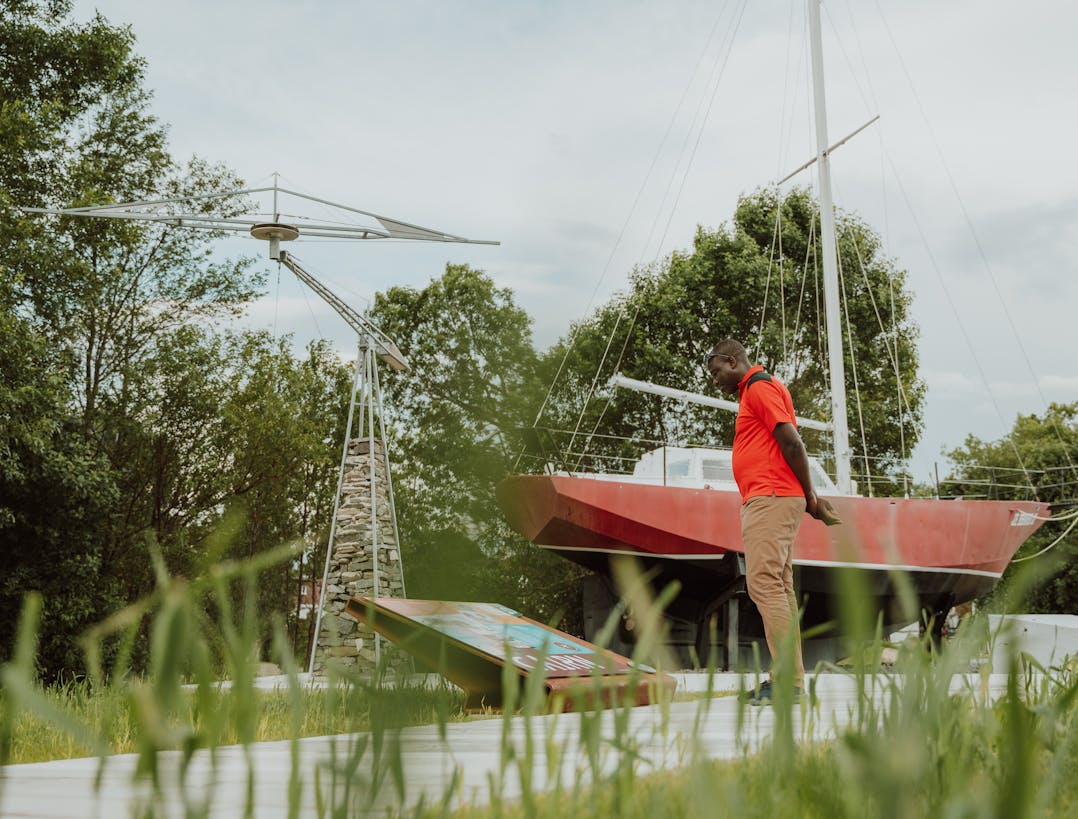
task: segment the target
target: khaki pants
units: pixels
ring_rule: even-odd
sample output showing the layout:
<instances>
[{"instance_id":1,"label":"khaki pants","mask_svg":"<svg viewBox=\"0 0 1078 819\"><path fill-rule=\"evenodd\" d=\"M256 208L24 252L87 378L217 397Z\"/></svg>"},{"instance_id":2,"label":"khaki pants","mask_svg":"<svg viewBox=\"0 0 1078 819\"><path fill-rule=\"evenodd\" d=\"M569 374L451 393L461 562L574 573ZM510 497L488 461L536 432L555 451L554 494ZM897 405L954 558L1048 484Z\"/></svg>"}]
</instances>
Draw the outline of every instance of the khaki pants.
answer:
<instances>
[{"instance_id":1,"label":"khaki pants","mask_svg":"<svg viewBox=\"0 0 1078 819\"><path fill-rule=\"evenodd\" d=\"M785 639L793 641L794 685L802 687L804 675L797 601L793 589L792 546L805 511L805 498L799 497L756 496L748 499L740 508L742 534L745 548L748 593L762 617L773 670L779 659L779 653Z\"/></svg>"}]
</instances>

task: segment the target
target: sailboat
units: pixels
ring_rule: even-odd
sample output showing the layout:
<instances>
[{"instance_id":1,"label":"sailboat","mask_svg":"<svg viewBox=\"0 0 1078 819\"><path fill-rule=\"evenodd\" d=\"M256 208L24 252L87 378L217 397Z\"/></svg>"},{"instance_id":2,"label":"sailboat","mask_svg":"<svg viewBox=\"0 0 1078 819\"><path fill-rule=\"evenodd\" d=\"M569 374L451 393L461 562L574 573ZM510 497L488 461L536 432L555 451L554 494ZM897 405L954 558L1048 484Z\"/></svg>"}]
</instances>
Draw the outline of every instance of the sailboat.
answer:
<instances>
[{"instance_id":1,"label":"sailboat","mask_svg":"<svg viewBox=\"0 0 1078 819\"><path fill-rule=\"evenodd\" d=\"M612 584L611 560L623 555L636 559L658 589L675 580L681 590L666 612L672 645L688 660L704 661L717 648L719 666L740 667L739 650L763 636L761 620L744 592L744 552L739 523L740 496L733 481L729 450L660 447L642 456L629 476L567 472L509 476L497 486L496 497L512 528L531 541L593 571L585 587L585 637L592 639L619 598ZM836 621L842 570L857 569L871 597L870 617L882 614L885 626L898 629L920 615L924 624L939 629L949 608L990 592L1019 548L1049 518L1049 504L1034 501L892 498L858 496L852 482L840 321L834 211L831 190L829 144L824 93L819 0L808 0L817 151L816 155L832 412L830 425L836 477L833 483L817 462L813 464L814 482L836 509L844 525L827 527L806 520L794 544L795 585L804 603L803 627L807 629ZM618 385L721 406L725 402L621 379ZM834 657L834 631L828 637L805 646L806 661ZM622 641L631 643L632 613L623 618ZM909 589L919 611L909 611Z\"/></svg>"}]
</instances>

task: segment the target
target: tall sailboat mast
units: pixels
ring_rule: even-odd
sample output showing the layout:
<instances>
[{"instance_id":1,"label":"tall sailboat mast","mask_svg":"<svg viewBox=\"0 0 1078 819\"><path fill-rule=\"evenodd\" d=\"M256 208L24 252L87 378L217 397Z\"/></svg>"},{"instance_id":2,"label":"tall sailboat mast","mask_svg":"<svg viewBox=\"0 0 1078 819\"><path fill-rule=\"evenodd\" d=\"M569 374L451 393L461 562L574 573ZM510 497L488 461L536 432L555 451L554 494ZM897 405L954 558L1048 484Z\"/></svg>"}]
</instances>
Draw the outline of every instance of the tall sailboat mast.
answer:
<instances>
[{"instance_id":1,"label":"tall sailboat mast","mask_svg":"<svg viewBox=\"0 0 1078 819\"><path fill-rule=\"evenodd\" d=\"M852 491L852 484L843 355L834 215L830 175L820 16L821 0L807 0L810 32L816 132L818 179L824 278L824 297L828 345L832 411L832 433L836 471L836 485L840 491L847 494Z\"/></svg>"}]
</instances>

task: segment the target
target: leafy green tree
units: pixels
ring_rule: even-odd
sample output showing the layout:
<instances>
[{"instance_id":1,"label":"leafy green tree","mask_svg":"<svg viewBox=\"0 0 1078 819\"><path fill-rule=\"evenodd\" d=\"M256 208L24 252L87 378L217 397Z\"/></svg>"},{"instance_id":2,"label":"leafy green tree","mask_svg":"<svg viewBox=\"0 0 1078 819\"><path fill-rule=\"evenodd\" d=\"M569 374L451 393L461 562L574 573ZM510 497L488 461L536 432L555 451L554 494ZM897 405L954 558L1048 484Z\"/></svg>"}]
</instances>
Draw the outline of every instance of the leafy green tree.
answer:
<instances>
[{"instance_id":1,"label":"leafy green tree","mask_svg":"<svg viewBox=\"0 0 1078 819\"><path fill-rule=\"evenodd\" d=\"M123 580L125 598L133 599L148 592L154 581L143 541L143 533L152 533L173 574L196 575L211 561L225 557L244 559L286 541L303 543L303 564L309 574L314 551L324 554L350 382L348 368L322 343L310 345L304 358L293 356L288 338L274 340L265 332L215 332L191 324L158 339L129 388L139 399L123 417L128 426L123 435L125 468L120 474L123 502L113 519L119 528L109 540L110 571ZM299 566L284 564L266 572L257 590L260 610L294 618ZM226 508L243 511L243 523L222 551L210 552L209 544Z\"/></svg>"},{"instance_id":2,"label":"leafy green tree","mask_svg":"<svg viewBox=\"0 0 1078 819\"><path fill-rule=\"evenodd\" d=\"M107 518L118 494L107 464L77 435L78 418L69 411L65 366L30 322L7 311L0 313L0 657L8 658L24 593L31 589L41 590L45 599L39 655L45 670L77 669L80 665L73 639L83 625L105 617L120 599L103 565L101 541L93 535L100 521Z\"/></svg>"},{"instance_id":3,"label":"leafy green tree","mask_svg":"<svg viewBox=\"0 0 1078 819\"><path fill-rule=\"evenodd\" d=\"M275 344L264 334L248 334L237 350L237 385L226 396L222 413L229 458L222 466L229 479L228 496L240 502L245 512L244 526L230 549L233 557L247 557L283 542L299 542L303 548L298 563L280 565L262 573L258 591L260 610L279 613L293 632L293 645L301 657L309 635L297 618L298 580L322 574L351 386L351 368L337 357L324 341L308 345L306 358L298 359L289 351L287 338ZM269 618L263 618L262 645L268 647L271 639Z\"/></svg>"},{"instance_id":4,"label":"leafy green tree","mask_svg":"<svg viewBox=\"0 0 1078 819\"><path fill-rule=\"evenodd\" d=\"M1073 510L1078 504L1078 401L1067 404L1051 404L1043 415L1019 415L1009 433L997 441L987 442L970 435L963 445L948 453L955 467L941 489L947 494L968 497L1035 499L1053 504L1056 511ZM1025 543L1016 555L1020 558L1034 555L1056 540L1062 538L1045 556L1032 559L1055 562L1057 569L1032 589L1024 599L1011 600L1010 591L1020 564L1011 564L987 603L996 609L1006 602L1011 611L1041 613L1073 613L1078 611L1078 564L1073 560L1078 551L1078 534L1066 532L1067 522L1047 523Z\"/></svg>"},{"instance_id":5,"label":"leafy green tree","mask_svg":"<svg viewBox=\"0 0 1078 819\"><path fill-rule=\"evenodd\" d=\"M188 323L234 314L257 292L259 278L246 275L247 261L217 262L211 254L212 235L140 223L69 217L46 217L16 212L14 206L63 207L199 194L232 186L238 181L226 169L195 159L185 167L176 166L167 150L165 127L148 112L150 94L143 88L145 63L135 53L131 30L112 26L99 15L88 24L69 21L70 2L5 2L0 37L4 65L0 134L4 160L0 165L0 204L6 211L0 223L0 250L10 294L54 344L70 353L74 388L86 434L103 444L113 436L99 416L99 403L109 400L111 414L123 413L130 396L126 381L152 351L153 341Z\"/></svg>"},{"instance_id":6,"label":"leafy green tree","mask_svg":"<svg viewBox=\"0 0 1078 819\"><path fill-rule=\"evenodd\" d=\"M41 659L46 673L78 668L73 644L79 625L101 618L118 599L116 586L103 567L105 545L98 534L101 521L108 519L119 495L110 465L93 442L82 435L81 419L73 407L72 375L75 361L72 348L55 333L56 322L36 310L49 289L42 281L64 267L65 260L42 221L21 217L14 205L37 205L59 200L63 186L61 165L75 150L85 126L106 99L137 87L142 65L131 54L131 32L109 26L100 16L88 24L69 23L70 3L7 0L0 7L0 55L5 69L0 74L0 312L2 325L3 409L0 416L4 445L0 481L0 534L3 564L0 603L5 630L13 626L22 593L33 588L45 592ZM0 635L0 652L9 650L9 634ZM62 288L64 279L55 275L51 283Z\"/></svg>"},{"instance_id":7,"label":"leafy green tree","mask_svg":"<svg viewBox=\"0 0 1078 819\"><path fill-rule=\"evenodd\" d=\"M79 625L100 617L113 603L143 594L152 582L145 539L153 536L176 571L193 571L205 557L205 539L227 506L242 498L259 518L242 537L248 550L266 548L296 535L295 510L311 505L311 491L324 506L324 480L301 481L311 435L283 424L271 429L264 421L282 418L309 370L319 390L335 379L330 355L313 350L306 366L261 338L207 331L216 321L238 313L262 284L245 260L222 262L212 254L212 235L144 224L34 215L17 210L17 206L57 207L193 195L236 185L228 170L196 159L181 167L168 154L165 127L150 114L142 60L135 53L132 33L97 16L87 24L70 20L70 2L7 1L0 8L0 147L0 297L7 337L28 339L4 353L13 413L4 420L12 430L1 518L22 547L11 552L5 595L37 588L47 591L45 636L59 647L42 653L47 673L78 669L72 652ZM274 483L287 485L295 502L284 505L275 525L265 526ZM66 549L62 561L24 535L31 522ZM339 399L300 416L314 424L339 411ZM62 588L84 583L93 606ZM289 433L301 448L286 455L279 444ZM63 607L64 622L49 620L48 610ZM41 413L29 436L29 406ZM236 386L243 385L247 405L236 404ZM273 606L289 609L278 593Z\"/></svg>"},{"instance_id":8,"label":"leafy green tree","mask_svg":"<svg viewBox=\"0 0 1078 819\"><path fill-rule=\"evenodd\" d=\"M0 74L0 140L5 148L0 154L0 182L9 204L27 205L41 200L61 185L55 176L58 158L70 155L74 146L82 140L80 133L85 123L111 99L119 99L140 92L144 63L132 53L133 37L129 29L112 26L100 14L86 24L68 20L72 4L67 0L4 0L0 7L0 51L5 69Z\"/></svg>"},{"instance_id":9,"label":"leafy green tree","mask_svg":"<svg viewBox=\"0 0 1078 819\"><path fill-rule=\"evenodd\" d=\"M634 378L698 392L711 392L703 367L704 356L718 339L729 336L743 340L754 359L782 378L789 387L800 415L825 419L830 416L822 284L817 264L818 207L807 191L794 189L781 200L771 188L742 198L731 222L711 231L698 229L692 252L675 252L660 264L634 271L628 293L616 297L578 325L544 357L544 368L551 378L560 370L554 393L539 425L578 433L557 438L560 446L605 456L593 459L570 458L570 465L611 469L611 455L631 460L660 441L727 445L733 436L733 415L604 386L615 370ZM903 272L882 255L879 236L851 214L838 215L838 246L847 314L843 327L847 357L852 342L856 370L847 362L851 447L867 455L875 483L901 462L919 437L924 387L918 377L915 352L916 328L909 316L910 297ZM804 431L810 449L820 451L828 445L817 432ZM590 432L642 440L629 446L590 436ZM865 447L861 443L857 394L863 408ZM902 429L890 421L895 418L907 419ZM855 471L865 472L863 460L855 463Z\"/></svg>"},{"instance_id":10,"label":"leafy green tree","mask_svg":"<svg viewBox=\"0 0 1078 819\"><path fill-rule=\"evenodd\" d=\"M536 354L531 344L531 320L513 301L510 291L495 287L488 276L465 265L448 265L444 274L421 290L395 287L377 296L371 316L408 356L412 370L385 375L382 381L386 396L404 564L409 595L506 601L505 575L494 571L489 560L521 542L508 529L494 499L494 487L510 468L520 446L519 428L529 422L538 388Z\"/></svg>"}]
</instances>

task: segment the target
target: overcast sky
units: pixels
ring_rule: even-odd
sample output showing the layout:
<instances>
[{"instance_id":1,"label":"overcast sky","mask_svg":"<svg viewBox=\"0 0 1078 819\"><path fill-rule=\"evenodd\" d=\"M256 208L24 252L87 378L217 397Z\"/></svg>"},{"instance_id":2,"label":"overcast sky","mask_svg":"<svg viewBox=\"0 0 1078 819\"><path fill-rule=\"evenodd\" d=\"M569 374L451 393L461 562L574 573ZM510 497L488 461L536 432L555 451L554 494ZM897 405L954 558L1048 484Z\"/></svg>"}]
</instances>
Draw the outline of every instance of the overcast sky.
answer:
<instances>
[{"instance_id":1,"label":"overcast sky","mask_svg":"<svg viewBox=\"0 0 1078 819\"><path fill-rule=\"evenodd\" d=\"M463 236L501 240L500 247L377 242L296 244L294 252L359 310L390 284L422 286L453 261L484 269L534 317L536 344L545 348L585 314L595 289L600 301L624 286L631 266L690 245L696 224L714 227L730 218L738 196L782 177L813 154L802 0L715 2L643 0L369 2L77 0L74 15L87 20L97 8L114 24L130 24L146 61L155 114L169 124L173 155L223 161L250 183L266 182L278 171L283 186ZM830 141L835 141L879 113L880 121L834 153L836 204L863 216L885 237L888 253L909 273L928 395L925 434L911 461L917 478L927 480L942 451L960 445L967 434L994 440L1009 430L1017 413L1043 413L1046 401L1078 400L1078 172L1074 156L1078 67L1071 40L1078 29L1078 7L1062 0L1002 4L955 0L830 0L823 9ZM348 327L290 280L271 273L271 294L251 313L254 324L295 333L298 341L324 335L350 353ZM264 247L237 238L223 244L230 253L259 253Z\"/></svg>"}]
</instances>

